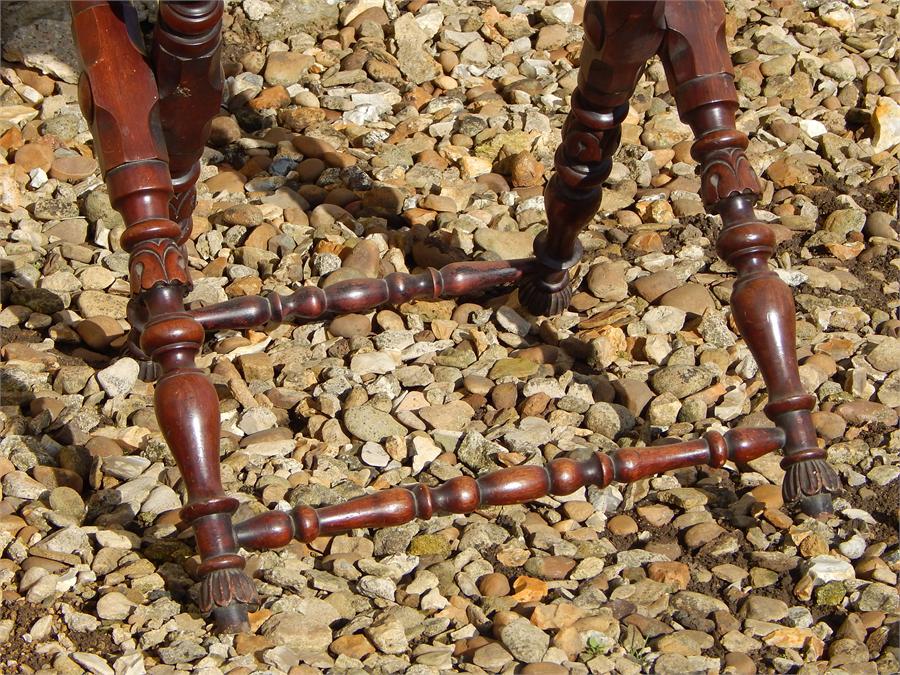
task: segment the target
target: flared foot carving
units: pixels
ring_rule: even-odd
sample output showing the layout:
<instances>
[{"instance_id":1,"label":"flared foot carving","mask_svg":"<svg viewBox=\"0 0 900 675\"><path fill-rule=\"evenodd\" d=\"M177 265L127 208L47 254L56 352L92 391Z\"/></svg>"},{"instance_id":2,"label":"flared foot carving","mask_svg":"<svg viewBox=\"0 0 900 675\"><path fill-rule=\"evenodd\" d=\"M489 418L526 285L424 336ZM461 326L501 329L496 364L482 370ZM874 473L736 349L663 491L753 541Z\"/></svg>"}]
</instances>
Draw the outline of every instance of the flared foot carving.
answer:
<instances>
[{"instance_id":1,"label":"flared foot carving","mask_svg":"<svg viewBox=\"0 0 900 675\"><path fill-rule=\"evenodd\" d=\"M235 567L210 571L202 580L198 605L202 613L214 615L218 629L223 632L240 632L248 628L247 609L254 610L259 606L259 598L252 580L243 570Z\"/></svg>"},{"instance_id":2,"label":"flared foot carving","mask_svg":"<svg viewBox=\"0 0 900 675\"><path fill-rule=\"evenodd\" d=\"M830 495L839 492L841 488L839 477L833 468L823 458L812 458L792 463L785 467L786 472L782 486L783 496L786 503L802 500L803 511L811 515L817 515L822 512L822 507L830 507L831 503ZM819 508L818 512L810 514L806 508ZM822 499L823 494L828 500Z\"/></svg>"},{"instance_id":3,"label":"flared foot carving","mask_svg":"<svg viewBox=\"0 0 900 675\"><path fill-rule=\"evenodd\" d=\"M560 282L550 282L534 276L524 277L519 290L519 301L528 311L537 316L552 316L560 314L569 306L573 296L573 291L567 271Z\"/></svg>"}]
</instances>

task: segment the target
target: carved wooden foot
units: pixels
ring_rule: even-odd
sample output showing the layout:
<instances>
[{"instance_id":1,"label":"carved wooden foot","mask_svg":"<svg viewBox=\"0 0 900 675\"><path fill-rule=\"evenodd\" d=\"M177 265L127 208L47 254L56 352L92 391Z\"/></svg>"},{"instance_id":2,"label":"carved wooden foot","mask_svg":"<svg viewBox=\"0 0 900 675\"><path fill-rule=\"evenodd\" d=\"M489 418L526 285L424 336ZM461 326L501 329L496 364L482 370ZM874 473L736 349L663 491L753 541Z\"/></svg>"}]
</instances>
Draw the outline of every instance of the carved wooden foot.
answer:
<instances>
[{"instance_id":1,"label":"carved wooden foot","mask_svg":"<svg viewBox=\"0 0 900 675\"><path fill-rule=\"evenodd\" d=\"M571 110L563 128L562 142L555 155L555 174L548 183L544 195L549 227L534 242L534 254L541 266L523 281L519 293L520 303L535 315L558 314L567 308L572 296L569 271L581 258L583 250L577 236L599 210L602 197L602 185L612 169L612 157L619 144L621 124L628 112L628 102L648 59L655 54L662 40L662 32L654 23L655 4L647 2L592 2L587 4L584 18L585 38L582 52L578 86L572 97Z\"/></svg>"},{"instance_id":2,"label":"carved wooden foot","mask_svg":"<svg viewBox=\"0 0 900 675\"><path fill-rule=\"evenodd\" d=\"M225 496L219 472L219 422L218 399L212 384L194 364L204 338L204 328L184 311L183 296L190 279L180 226L168 217L169 203L173 194L165 144L159 129L159 102L154 76L145 59L142 45L134 40L140 35L133 10L129 3L76 0L71 3L74 33L83 68L79 89L80 104L93 132L95 150L108 188L112 205L122 214L126 226L121 245L130 254L129 274L133 298L132 313L141 327L140 350L158 364L162 374L154 394L158 421L187 485L189 502L182 511L182 518L193 525L201 558L201 610L218 612L226 628L238 630L246 628L246 605L255 603L255 589L243 569L230 520L238 501ZM122 73L129 76L123 93Z\"/></svg>"},{"instance_id":3,"label":"carved wooden foot","mask_svg":"<svg viewBox=\"0 0 900 675\"><path fill-rule=\"evenodd\" d=\"M739 274L730 299L734 318L764 377L770 398L765 413L785 432L783 493L786 501L802 500L803 509L817 513L831 508L830 494L840 490L840 481L818 445L811 414L816 399L803 390L796 357L795 308L790 289L767 264L775 248L774 232L755 217L753 209L760 192L758 180L744 152L748 144L747 136L735 129L736 94L724 34L724 7L719 3L673 0L665 4L666 40L661 54L681 118L690 125L697 139L691 150L701 167L701 195L708 212L721 215L724 227L716 246L721 257L734 266Z\"/></svg>"}]
</instances>

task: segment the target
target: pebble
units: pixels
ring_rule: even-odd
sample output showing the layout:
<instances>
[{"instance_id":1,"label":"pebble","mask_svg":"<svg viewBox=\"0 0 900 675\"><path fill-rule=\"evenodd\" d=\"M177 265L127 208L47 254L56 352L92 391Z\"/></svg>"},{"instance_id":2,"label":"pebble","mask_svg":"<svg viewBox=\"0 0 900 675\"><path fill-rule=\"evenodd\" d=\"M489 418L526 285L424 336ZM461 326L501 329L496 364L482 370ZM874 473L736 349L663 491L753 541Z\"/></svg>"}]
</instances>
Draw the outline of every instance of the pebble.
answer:
<instances>
[{"instance_id":1,"label":"pebble","mask_svg":"<svg viewBox=\"0 0 900 675\"><path fill-rule=\"evenodd\" d=\"M391 415L369 405L348 409L344 416L344 423L348 431L355 437L365 441L380 442L389 436L405 436L407 432L406 428L395 420Z\"/></svg>"},{"instance_id":2,"label":"pebble","mask_svg":"<svg viewBox=\"0 0 900 675\"><path fill-rule=\"evenodd\" d=\"M97 381L110 398L125 395L132 391L137 381L139 372L139 364L133 359L126 357L118 360L114 365L97 372Z\"/></svg>"}]
</instances>

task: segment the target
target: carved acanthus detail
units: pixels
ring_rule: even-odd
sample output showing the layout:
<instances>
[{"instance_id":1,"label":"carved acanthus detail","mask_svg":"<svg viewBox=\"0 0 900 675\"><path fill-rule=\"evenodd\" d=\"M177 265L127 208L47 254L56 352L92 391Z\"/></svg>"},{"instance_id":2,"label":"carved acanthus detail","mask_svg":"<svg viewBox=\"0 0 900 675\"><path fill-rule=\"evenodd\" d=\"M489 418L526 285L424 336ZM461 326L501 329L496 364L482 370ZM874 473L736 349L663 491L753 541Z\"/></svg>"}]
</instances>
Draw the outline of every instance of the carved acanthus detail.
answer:
<instances>
[{"instance_id":1,"label":"carved acanthus detail","mask_svg":"<svg viewBox=\"0 0 900 675\"><path fill-rule=\"evenodd\" d=\"M191 279L187 263L187 255L183 246L169 239L143 241L131 252L130 263L130 274L131 290L134 295L160 284L179 284L186 287L191 286Z\"/></svg>"},{"instance_id":2,"label":"carved acanthus detail","mask_svg":"<svg viewBox=\"0 0 900 675\"><path fill-rule=\"evenodd\" d=\"M703 167L701 178L701 196L705 205L712 206L725 198L735 194L760 194L760 187L757 177L743 150L739 148L723 148L710 153Z\"/></svg>"}]
</instances>

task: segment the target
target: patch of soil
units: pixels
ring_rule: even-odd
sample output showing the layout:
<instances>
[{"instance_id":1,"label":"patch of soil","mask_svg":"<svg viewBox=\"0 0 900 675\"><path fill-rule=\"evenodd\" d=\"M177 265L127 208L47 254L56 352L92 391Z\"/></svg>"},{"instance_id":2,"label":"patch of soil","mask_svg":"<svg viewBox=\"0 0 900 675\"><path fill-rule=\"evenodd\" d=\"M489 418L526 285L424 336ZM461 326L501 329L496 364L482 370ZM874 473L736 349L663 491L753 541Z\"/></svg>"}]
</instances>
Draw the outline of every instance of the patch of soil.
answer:
<instances>
[{"instance_id":1,"label":"patch of soil","mask_svg":"<svg viewBox=\"0 0 900 675\"><path fill-rule=\"evenodd\" d=\"M10 619L13 623L13 629L8 640L0 645L0 672L6 673L25 672L26 667L30 672L51 666L57 652L39 653L38 648L63 636L73 643L75 651L89 652L107 657L114 654L119 654L121 650L112 639L110 631L102 629L88 632L70 632L61 617L43 605L28 602L23 599L13 601L5 601L0 609L0 620ZM36 621L49 614L54 617L51 637L43 642L33 642L27 635Z\"/></svg>"},{"instance_id":2,"label":"patch of soil","mask_svg":"<svg viewBox=\"0 0 900 675\"><path fill-rule=\"evenodd\" d=\"M900 530L900 519L898 519L898 496L900 496L900 479L896 479L885 485L877 486L868 484L856 487L846 488L842 496L855 508L861 509L871 514L876 521L875 525L867 524L867 533L871 534L870 541L882 542L889 546L898 545L898 530Z\"/></svg>"},{"instance_id":3,"label":"patch of soil","mask_svg":"<svg viewBox=\"0 0 900 675\"><path fill-rule=\"evenodd\" d=\"M14 327L8 328L4 327L0 327L0 345L14 342L29 343L37 343L43 339L36 331Z\"/></svg>"}]
</instances>

